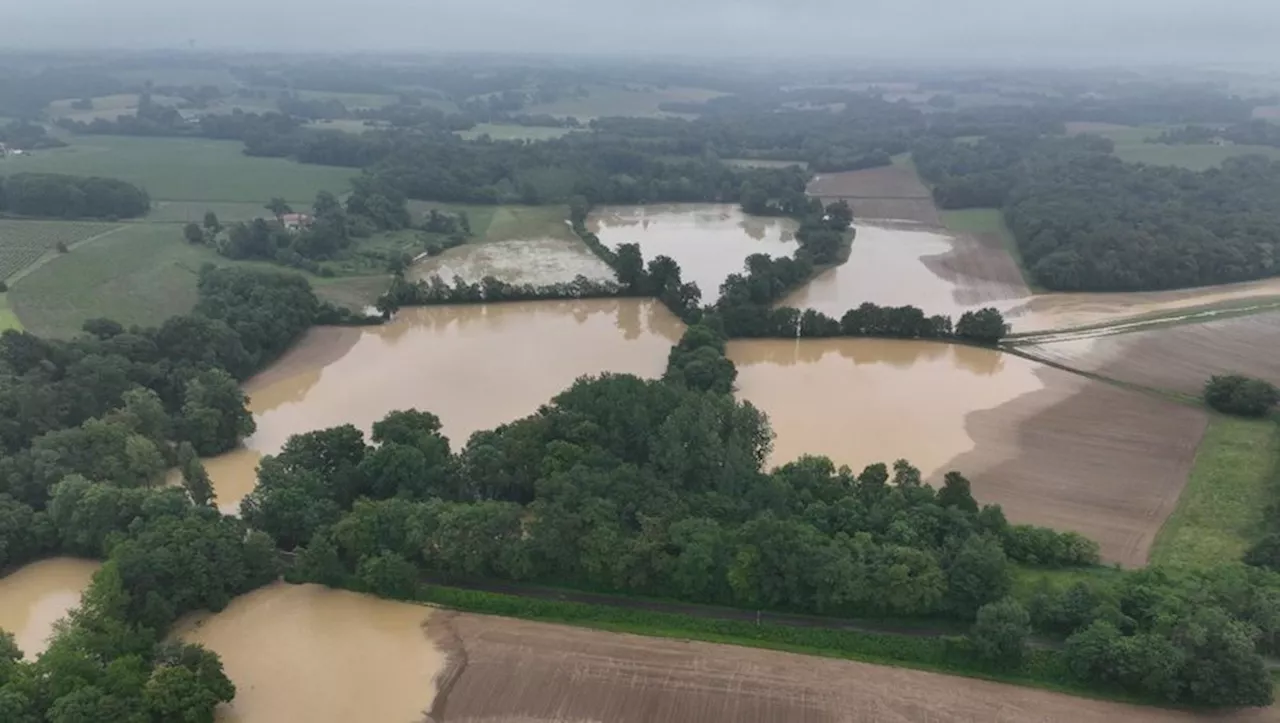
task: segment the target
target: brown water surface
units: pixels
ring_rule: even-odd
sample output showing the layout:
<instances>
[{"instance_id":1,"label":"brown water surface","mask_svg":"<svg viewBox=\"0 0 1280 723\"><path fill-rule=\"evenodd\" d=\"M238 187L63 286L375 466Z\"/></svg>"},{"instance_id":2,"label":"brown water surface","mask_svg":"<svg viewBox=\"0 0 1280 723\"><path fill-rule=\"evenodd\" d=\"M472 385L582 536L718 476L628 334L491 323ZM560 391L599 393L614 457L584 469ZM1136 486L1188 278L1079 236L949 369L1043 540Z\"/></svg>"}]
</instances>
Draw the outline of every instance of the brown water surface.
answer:
<instances>
[{"instance_id":1,"label":"brown water surface","mask_svg":"<svg viewBox=\"0 0 1280 723\"><path fill-rule=\"evenodd\" d=\"M1042 387L1035 362L987 349L928 342L868 339L730 341L727 354L738 365L738 395L768 413L776 438L770 464L783 464L806 454L824 455L857 471L868 464L906 458L928 476L936 476L947 462L975 446L966 429L966 416L975 411L993 408Z\"/></svg>"},{"instance_id":2,"label":"brown water surface","mask_svg":"<svg viewBox=\"0 0 1280 723\"><path fill-rule=\"evenodd\" d=\"M179 623L174 632L185 640L203 645L217 652L237 690L235 701L219 710L217 720L226 723L280 723L299 720L309 723L412 723L423 719L436 694L436 676L444 669L445 657L428 638L425 629L432 609L319 586L277 583L237 598L222 613L193 616Z\"/></svg>"},{"instance_id":3,"label":"brown water surface","mask_svg":"<svg viewBox=\"0 0 1280 723\"><path fill-rule=\"evenodd\" d=\"M256 465L262 454L275 454L292 434L351 423L367 432L373 423L392 410L414 408L437 413L455 449L463 447L472 433L529 415L580 376L608 371L656 377L662 373L670 348L683 332L683 325L664 306L648 300L607 299L554 302L525 302L404 308L390 324L353 331L347 328L317 328L272 367L246 385L258 429L241 450L205 461L222 510L236 512L240 499L254 487Z\"/></svg>"},{"instance_id":4,"label":"brown water surface","mask_svg":"<svg viewBox=\"0 0 1280 723\"><path fill-rule=\"evenodd\" d=\"M81 596L100 564L95 561L64 557L59 557L34 562L20 568L0 579L0 629L13 633L19 647L30 660L44 651L55 623L79 604Z\"/></svg>"},{"instance_id":5,"label":"brown water surface","mask_svg":"<svg viewBox=\"0 0 1280 723\"><path fill-rule=\"evenodd\" d=\"M588 220L588 226L607 247L614 248L623 243L638 243L646 262L659 255L667 255L681 266L683 281L695 281L702 292L704 302L713 302L718 296L720 285L729 274L743 272L745 258L758 252L776 257L793 255L798 246L793 237L797 224L791 219L750 216L743 213L739 206L726 204L680 204L651 206L611 206L597 209Z\"/></svg>"}]
</instances>

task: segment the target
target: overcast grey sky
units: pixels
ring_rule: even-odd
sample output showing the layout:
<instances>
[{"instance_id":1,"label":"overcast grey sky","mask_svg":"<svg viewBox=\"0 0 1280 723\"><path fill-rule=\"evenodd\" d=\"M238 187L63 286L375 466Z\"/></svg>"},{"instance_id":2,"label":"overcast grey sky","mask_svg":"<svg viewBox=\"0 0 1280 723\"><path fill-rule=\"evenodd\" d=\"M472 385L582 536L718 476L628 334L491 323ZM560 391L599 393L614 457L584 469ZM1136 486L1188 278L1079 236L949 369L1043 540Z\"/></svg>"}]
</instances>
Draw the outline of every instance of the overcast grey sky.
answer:
<instances>
[{"instance_id":1,"label":"overcast grey sky","mask_svg":"<svg viewBox=\"0 0 1280 723\"><path fill-rule=\"evenodd\" d=\"M1 45L26 47L131 48L182 47L189 38L205 49L355 50L593 52L657 55L839 55L885 57L1111 61L1149 60L1226 61L1275 59L1280 23L1280 0L825 0L365 0L337 2L321 0L0 0Z\"/></svg>"}]
</instances>

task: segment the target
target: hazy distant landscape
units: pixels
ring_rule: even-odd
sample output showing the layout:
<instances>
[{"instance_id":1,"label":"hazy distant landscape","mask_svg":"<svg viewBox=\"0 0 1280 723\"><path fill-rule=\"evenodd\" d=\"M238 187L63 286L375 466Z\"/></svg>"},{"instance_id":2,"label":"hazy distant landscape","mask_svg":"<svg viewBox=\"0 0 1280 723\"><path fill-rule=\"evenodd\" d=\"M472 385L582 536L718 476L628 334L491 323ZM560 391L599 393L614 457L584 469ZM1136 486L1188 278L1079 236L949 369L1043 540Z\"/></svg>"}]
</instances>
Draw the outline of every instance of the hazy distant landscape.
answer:
<instances>
[{"instance_id":1,"label":"hazy distant landscape","mask_svg":"<svg viewBox=\"0 0 1280 723\"><path fill-rule=\"evenodd\" d=\"M539 721L1116 720L1273 720L1280 622L1280 80L1254 30L1280 18L1264 3L1212 13L1178 1L1158 8L1168 36L1200 42L1117 41L1142 13L1085 1L1089 41L1068 34L1063 8L987 0L986 13L909 2L855 10L824 3L510 5L320 9L265 3L237 30L222 25L235 4L166 14L134 0L109 19L114 47L101 47L96 8L18 7L24 37L0 54L0 713L3 721Z\"/></svg>"}]
</instances>

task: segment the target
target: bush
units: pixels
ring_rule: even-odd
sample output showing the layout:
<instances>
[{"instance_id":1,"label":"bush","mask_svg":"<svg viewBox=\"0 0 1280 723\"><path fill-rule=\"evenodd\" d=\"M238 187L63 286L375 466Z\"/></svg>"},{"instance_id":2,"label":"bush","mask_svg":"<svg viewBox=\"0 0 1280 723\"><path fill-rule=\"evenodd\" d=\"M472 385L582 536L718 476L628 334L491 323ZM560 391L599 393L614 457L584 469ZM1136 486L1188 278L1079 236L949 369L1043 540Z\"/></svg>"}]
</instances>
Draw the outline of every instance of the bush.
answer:
<instances>
[{"instance_id":1,"label":"bush","mask_svg":"<svg viewBox=\"0 0 1280 723\"><path fill-rule=\"evenodd\" d=\"M1212 376L1205 386L1203 397L1206 404L1215 410L1223 413L1248 417L1261 417L1267 415L1280 400L1280 390L1269 382L1240 375Z\"/></svg>"},{"instance_id":2,"label":"bush","mask_svg":"<svg viewBox=\"0 0 1280 723\"><path fill-rule=\"evenodd\" d=\"M998 667L1013 668L1020 666L1026 654L1027 640L1031 630L1029 613L1019 604L1009 597L986 605L979 609L970 637L975 652L981 660Z\"/></svg>"}]
</instances>

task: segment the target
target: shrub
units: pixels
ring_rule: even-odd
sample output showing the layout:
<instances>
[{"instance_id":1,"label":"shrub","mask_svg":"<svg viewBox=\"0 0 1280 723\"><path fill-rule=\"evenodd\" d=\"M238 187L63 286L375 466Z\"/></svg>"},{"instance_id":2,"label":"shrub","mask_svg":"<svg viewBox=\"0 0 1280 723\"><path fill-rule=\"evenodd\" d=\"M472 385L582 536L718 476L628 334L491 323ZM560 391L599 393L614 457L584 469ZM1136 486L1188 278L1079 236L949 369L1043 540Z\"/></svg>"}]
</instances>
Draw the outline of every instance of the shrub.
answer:
<instances>
[{"instance_id":1,"label":"shrub","mask_svg":"<svg viewBox=\"0 0 1280 723\"><path fill-rule=\"evenodd\" d=\"M1254 417L1262 417L1269 413L1280 400L1280 390L1269 382L1240 375L1222 375L1211 377L1205 386L1203 397L1206 404L1216 411L1239 416Z\"/></svg>"}]
</instances>

